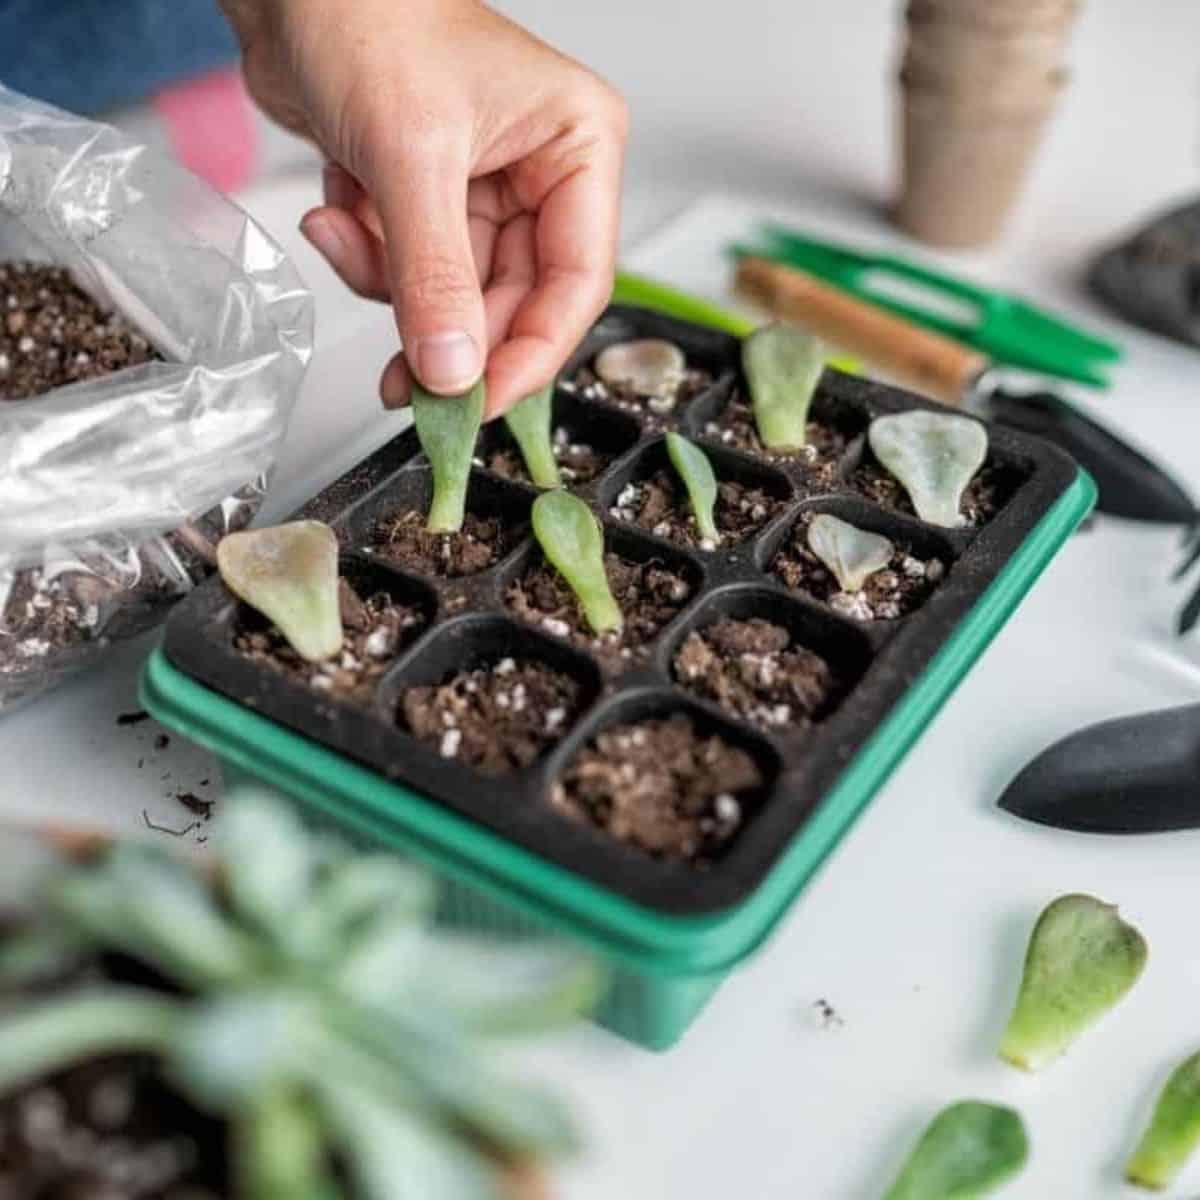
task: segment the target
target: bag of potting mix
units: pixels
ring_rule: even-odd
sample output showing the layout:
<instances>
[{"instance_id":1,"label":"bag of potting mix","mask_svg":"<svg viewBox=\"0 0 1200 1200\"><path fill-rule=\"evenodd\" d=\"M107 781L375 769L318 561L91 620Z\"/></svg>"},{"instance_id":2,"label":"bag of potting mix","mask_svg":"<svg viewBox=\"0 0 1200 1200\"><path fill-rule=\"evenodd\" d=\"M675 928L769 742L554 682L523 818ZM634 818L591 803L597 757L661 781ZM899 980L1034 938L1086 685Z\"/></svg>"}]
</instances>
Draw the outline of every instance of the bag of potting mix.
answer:
<instances>
[{"instance_id":1,"label":"bag of potting mix","mask_svg":"<svg viewBox=\"0 0 1200 1200\"><path fill-rule=\"evenodd\" d=\"M312 349L312 301L283 252L244 213L177 165L105 127L0 88L0 712L52 686L115 641L145 631L208 570L216 540L252 519Z\"/></svg>"}]
</instances>

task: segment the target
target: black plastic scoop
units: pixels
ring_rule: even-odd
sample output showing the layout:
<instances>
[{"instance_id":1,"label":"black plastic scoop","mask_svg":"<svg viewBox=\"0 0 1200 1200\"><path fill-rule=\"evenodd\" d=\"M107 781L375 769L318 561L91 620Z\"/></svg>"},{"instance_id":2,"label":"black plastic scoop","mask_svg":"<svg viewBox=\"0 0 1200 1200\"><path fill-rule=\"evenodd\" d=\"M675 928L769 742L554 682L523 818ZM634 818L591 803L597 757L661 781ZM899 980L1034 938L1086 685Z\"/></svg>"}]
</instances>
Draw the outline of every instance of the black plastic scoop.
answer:
<instances>
[{"instance_id":1,"label":"black plastic scoop","mask_svg":"<svg viewBox=\"0 0 1200 1200\"><path fill-rule=\"evenodd\" d=\"M1015 393L999 388L981 394L981 409L996 423L1043 438L1069 453L1095 480L1098 490L1097 511L1129 519L1166 524L1192 524L1197 516L1195 503L1182 486L1155 462L1052 392Z\"/></svg>"},{"instance_id":2,"label":"black plastic scoop","mask_svg":"<svg viewBox=\"0 0 1200 1200\"><path fill-rule=\"evenodd\" d=\"M999 800L1000 807L1024 819L1061 829L1093 833L1130 834L1200 828L1200 704L1196 704L1160 710L1092 725L1054 744L1029 763L1009 785Z\"/></svg>"}]
</instances>

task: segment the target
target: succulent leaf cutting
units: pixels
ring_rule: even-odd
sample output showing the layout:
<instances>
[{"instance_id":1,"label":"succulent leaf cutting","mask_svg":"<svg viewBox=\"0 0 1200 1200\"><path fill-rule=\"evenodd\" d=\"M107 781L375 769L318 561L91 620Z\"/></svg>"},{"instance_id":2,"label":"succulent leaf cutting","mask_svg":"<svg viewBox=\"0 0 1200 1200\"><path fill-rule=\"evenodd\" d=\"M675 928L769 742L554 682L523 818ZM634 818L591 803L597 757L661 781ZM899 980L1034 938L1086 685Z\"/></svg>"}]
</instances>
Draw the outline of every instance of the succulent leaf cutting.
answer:
<instances>
[{"instance_id":1,"label":"succulent leaf cutting","mask_svg":"<svg viewBox=\"0 0 1200 1200\"><path fill-rule=\"evenodd\" d=\"M603 533L598 522L585 502L572 494L562 491L552 491L539 496L532 506L532 525L535 536L546 558L559 572L573 591L593 632L598 635L621 630L623 623L622 614L610 588L605 570Z\"/></svg>"},{"instance_id":2,"label":"succulent leaf cutting","mask_svg":"<svg viewBox=\"0 0 1200 1200\"><path fill-rule=\"evenodd\" d=\"M708 457L702 449L677 433L669 432L666 436L666 444L669 457L685 486L700 537L715 545L721 540L714 516L718 492L717 480Z\"/></svg>"},{"instance_id":3,"label":"succulent leaf cutting","mask_svg":"<svg viewBox=\"0 0 1200 1200\"><path fill-rule=\"evenodd\" d=\"M756 426L763 445L772 450L793 451L806 446L809 409L825 364L825 351L819 341L795 326L776 323L764 326L747 336L742 345L742 363L750 393Z\"/></svg>"},{"instance_id":4,"label":"succulent leaf cutting","mask_svg":"<svg viewBox=\"0 0 1200 1200\"><path fill-rule=\"evenodd\" d=\"M298 521L277 526L231 534L222 539L217 548L217 565L224 583L236 596L271 620L295 651L307 661L318 662L341 651L343 636L338 583L338 542L331 528L317 521Z\"/></svg>"},{"instance_id":5,"label":"succulent leaf cutting","mask_svg":"<svg viewBox=\"0 0 1200 1200\"><path fill-rule=\"evenodd\" d=\"M888 566L895 552L895 545L886 537L863 530L830 514L815 515L809 526L807 537L809 548L833 574L844 592L853 593L860 591L872 574Z\"/></svg>"},{"instance_id":6,"label":"succulent leaf cutting","mask_svg":"<svg viewBox=\"0 0 1200 1200\"><path fill-rule=\"evenodd\" d=\"M965 523L959 509L963 494L986 458L988 446L987 431L981 423L968 417L926 410L912 411L880 417L871 422L868 433L871 450L882 465L904 486L918 516L931 524L952 528Z\"/></svg>"},{"instance_id":7,"label":"succulent leaf cutting","mask_svg":"<svg viewBox=\"0 0 1200 1200\"><path fill-rule=\"evenodd\" d=\"M428 531L436 533L454 533L461 529L465 514L466 498L476 440L481 423L485 404L485 390L482 380L469 391L459 396L441 396L430 393L414 383L412 395L413 418L418 437L433 472L433 493L427 521Z\"/></svg>"},{"instance_id":8,"label":"succulent leaf cutting","mask_svg":"<svg viewBox=\"0 0 1200 1200\"><path fill-rule=\"evenodd\" d=\"M684 352L672 342L656 338L643 338L610 345L598 354L594 364L596 373L603 382L613 386L626 387L641 395L663 399L673 397L683 381L688 368Z\"/></svg>"},{"instance_id":9,"label":"succulent leaf cutting","mask_svg":"<svg viewBox=\"0 0 1200 1200\"><path fill-rule=\"evenodd\" d=\"M520 450L532 482L539 488L550 489L560 486L561 479L552 439L552 406L553 384L525 398L504 415L505 422Z\"/></svg>"}]
</instances>

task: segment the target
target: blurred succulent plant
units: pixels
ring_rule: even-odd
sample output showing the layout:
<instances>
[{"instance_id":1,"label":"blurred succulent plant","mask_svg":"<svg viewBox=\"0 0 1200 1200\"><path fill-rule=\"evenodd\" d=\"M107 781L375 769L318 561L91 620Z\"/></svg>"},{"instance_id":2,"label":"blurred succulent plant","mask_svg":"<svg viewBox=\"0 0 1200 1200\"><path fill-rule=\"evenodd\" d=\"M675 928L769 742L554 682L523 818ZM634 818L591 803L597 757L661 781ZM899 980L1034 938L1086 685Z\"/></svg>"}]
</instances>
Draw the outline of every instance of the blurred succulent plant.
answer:
<instances>
[{"instance_id":1,"label":"blurred succulent plant","mask_svg":"<svg viewBox=\"0 0 1200 1200\"><path fill-rule=\"evenodd\" d=\"M223 538L217 548L217 565L224 583L235 595L271 620L301 658L318 662L338 652L342 647L343 633L338 590L338 541L331 528L317 521L299 521L266 528L234 533Z\"/></svg>"},{"instance_id":2,"label":"blurred succulent plant","mask_svg":"<svg viewBox=\"0 0 1200 1200\"><path fill-rule=\"evenodd\" d=\"M246 1200L333 1200L348 1195L373 1200L493 1200L502 1195L498 1165L562 1153L576 1144L572 1126L558 1098L500 1074L480 1053L485 1035L539 1030L566 1019L595 1000L600 980L591 966L540 950L516 980L457 942L431 936L426 921L435 894L427 877L388 855L350 853L337 842L307 833L287 810L263 799L245 796L222 817L215 877L153 846L119 846L95 864L51 872L37 916L0 944L0 986L28 983L100 952L118 952L150 967L180 992L92 982L6 1007L0 1020L0 1091L19 1087L64 1067L112 1053L149 1053L191 1102L230 1121L239 1198Z\"/></svg>"},{"instance_id":3,"label":"blurred succulent plant","mask_svg":"<svg viewBox=\"0 0 1200 1200\"><path fill-rule=\"evenodd\" d=\"M768 449L786 451L802 449L806 444L809 409L825 364L825 353L821 343L807 333L793 326L775 322L757 329L744 340L742 350L743 367L750 393L756 426L760 439Z\"/></svg>"},{"instance_id":4,"label":"blurred succulent plant","mask_svg":"<svg viewBox=\"0 0 1200 1200\"><path fill-rule=\"evenodd\" d=\"M960 509L963 493L986 458L988 441L986 429L979 421L955 414L924 410L911 411L880 417L872 421L868 433L871 450L879 461L904 487L918 516L929 523L950 528L964 524Z\"/></svg>"},{"instance_id":5,"label":"blurred succulent plant","mask_svg":"<svg viewBox=\"0 0 1200 1200\"><path fill-rule=\"evenodd\" d=\"M720 535L715 519L715 507L718 496L718 481L708 457L702 449L678 433L668 432L665 439L669 458L685 486L700 537L714 546L720 541Z\"/></svg>"},{"instance_id":6,"label":"blurred succulent plant","mask_svg":"<svg viewBox=\"0 0 1200 1200\"><path fill-rule=\"evenodd\" d=\"M413 418L418 437L433 472L433 493L427 521L428 531L438 533L451 533L460 531L464 521L467 491L476 441L485 405L485 389L482 380L469 391L459 396L433 395L414 383L412 395Z\"/></svg>"},{"instance_id":7,"label":"blurred succulent plant","mask_svg":"<svg viewBox=\"0 0 1200 1200\"><path fill-rule=\"evenodd\" d=\"M505 422L520 450L532 482L539 488L550 489L560 486L561 481L552 438L552 405L553 383L540 391L525 398L505 414Z\"/></svg>"},{"instance_id":8,"label":"blurred succulent plant","mask_svg":"<svg viewBox=\"0 0 1200 1200\"><path fill-rule=\"evenodd\" d=\"M597 635L622 629L622 614L609 585L604 564L604 545L601 527L585 502L566 491L552 491L539 496L532 506L531 518L534 534L546 558L563 577L576 597L590 627Z\"/></svg>"}]
</instances>

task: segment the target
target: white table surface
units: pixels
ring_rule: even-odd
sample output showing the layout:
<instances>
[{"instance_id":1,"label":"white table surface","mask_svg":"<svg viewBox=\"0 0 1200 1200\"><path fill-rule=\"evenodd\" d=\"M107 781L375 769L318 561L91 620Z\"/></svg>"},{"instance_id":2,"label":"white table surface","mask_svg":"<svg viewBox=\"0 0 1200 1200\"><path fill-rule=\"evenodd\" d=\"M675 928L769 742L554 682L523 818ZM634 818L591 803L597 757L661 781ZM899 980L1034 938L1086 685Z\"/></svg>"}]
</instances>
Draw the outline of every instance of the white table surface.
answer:
<instances>
[{"instance_id":1,"label":"white table surface","mask_svg":"<svg viewBox=\"0 0 1200 1200\"><path fill-rule=\"evenodd\" d=\"M526 1061L573 1093L590 1133L590 1155L559 1175L565 1200L753 1197L757 1200L868 1200L879 1195L922 1123L944 1102L970 1095L1015 1102L1027 1117L1035 1150L1029 1171L1005 1193L1017 1200L1099 1200L1126 1195L1118 1171L1166 1069L1200 1044L1200 951L1194 918L1200 833L1122 840L1065 835L1015 822L993 808L999 789L1031 755L1064 733L1100 718L1193 699L1200 688L1200 650L1171 640L1168 621L1182 594L1165 581L1175 551L1173 535L1106 520L1068 545L759 956L731 979L684 1042L667 1056L647 1055L589 1027L529 1052ZM570 52L593 62L632 96L635 125L626 200L626 263L716 297L724 287L719 247L765 211L869 244L892 237L879 215L890 177L888 85L896 7L885 0L707 3L575 5L547 0L514 0L503 7ZM1200 361L1190 352L1115 324L1077 289L1085 253L1151 208L1196 186L1196 46L1200 44L1200 14L1192 0L1094 3L1085 11L1073 55L1077 76L1012 234L993 252L947 260L987 281L1019 288L1120 336L1130 351L1111 396L1087 403L1192 480L1200 478ZM115 714L133 709L143 642L44 701L0 721L0 810L7 818L66 818L120 830L189 823L175 792L216 793L210 757L175 738L160 752L153 723L117 729ZM993 1058L1030 924L1044 902L1067 890L1087 890L1120 903L1151 940L1151 965L1132 998L1067 1059L1037 1080L1016 1075ZM374 378L394 342L387 314L349 299L292 230L316 186L311 175L266 181L243 200L294 253L318 296L320 347L297 410L270 509L280 514L397 429L402 418L379 415ZM736 189L743 199L709 199L647 241L643 235L688 202L715 189ZM829 1001L843 1021L831 1029L815 1017L815 1001ZM1200 1194L1200 1162L1175 1195Z\"/></svg>"}]
</instances>

